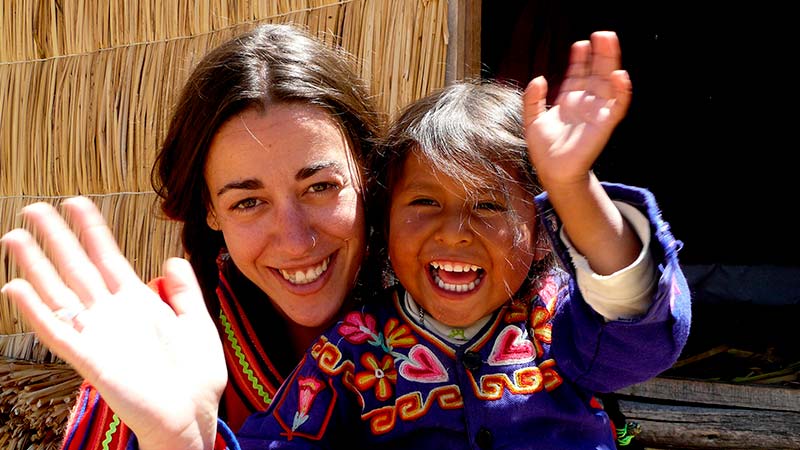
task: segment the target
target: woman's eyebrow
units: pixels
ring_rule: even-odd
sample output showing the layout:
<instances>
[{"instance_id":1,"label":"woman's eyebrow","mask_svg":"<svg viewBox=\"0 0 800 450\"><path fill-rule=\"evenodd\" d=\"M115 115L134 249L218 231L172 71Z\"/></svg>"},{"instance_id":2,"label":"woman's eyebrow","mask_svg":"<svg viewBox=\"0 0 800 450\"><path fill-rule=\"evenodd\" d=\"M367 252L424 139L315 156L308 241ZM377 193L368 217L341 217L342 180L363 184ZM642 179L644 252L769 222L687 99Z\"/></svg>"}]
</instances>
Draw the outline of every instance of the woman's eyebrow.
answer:
<instances>
[{"instance_id":1,"label":"woman's eyebrow","mask_svg":"<svg viewBox=\"0 0 800 450\"><path fill-rule=\"evenodd\" d=\"M225 184L217 191L216 195L220 196L228 191L236 189L247 190L254 190L263 188L263 184L260 180L253 178L247 178L249 179L239 180Z\"/></svg>"},{"instance_id":2,"label":"woman's eyebrow","mask_svg":"<svg viewBox=\"0 0 800 450\"><path fill-rule=\"evenodd\" d=\"M309 178L318 172L325 169L338 167L340 165L335 161L321 161L305 167L300 169L295 176L295 179L298 181Z\"/></svg>"}]
</instances>

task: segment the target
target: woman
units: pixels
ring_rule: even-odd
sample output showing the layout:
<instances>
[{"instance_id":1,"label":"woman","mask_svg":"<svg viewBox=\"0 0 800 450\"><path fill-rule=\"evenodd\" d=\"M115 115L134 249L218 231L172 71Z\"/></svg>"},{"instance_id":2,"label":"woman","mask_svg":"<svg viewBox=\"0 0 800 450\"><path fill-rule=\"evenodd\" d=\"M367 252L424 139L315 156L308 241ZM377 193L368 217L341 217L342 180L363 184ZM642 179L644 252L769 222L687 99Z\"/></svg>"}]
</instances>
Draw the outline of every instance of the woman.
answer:
<instances>
[{"instance_id":1,"label":"woman","mask_svg":"<svg viewBox=\"0 0 800 450\"><path fill-rule=\"evenodd\" d=\"M249 414L266 408L279 385L299 360L307 345L359 294L350 295L366 249L366 234L361 178L362 163L380 129L380 122L361 79L352 71L347 55L329 48L290 25L264 25L218 46L198 64L183 88L165 140L156 161L152 179L166 217L183 223L182 242L222 341L228 373L219 413L235 431ZM63 449L124 448L131 435L90 385L84 383L63 444ZM91 212L91 205L79 202L67 207ZM201 348L196 358L213 360ZM162 280L151 284L164 290ZM81 314L80 320L89 320L90 314ZM153 366L161 378L165 371Z\"/></svg>"}]
</instances>

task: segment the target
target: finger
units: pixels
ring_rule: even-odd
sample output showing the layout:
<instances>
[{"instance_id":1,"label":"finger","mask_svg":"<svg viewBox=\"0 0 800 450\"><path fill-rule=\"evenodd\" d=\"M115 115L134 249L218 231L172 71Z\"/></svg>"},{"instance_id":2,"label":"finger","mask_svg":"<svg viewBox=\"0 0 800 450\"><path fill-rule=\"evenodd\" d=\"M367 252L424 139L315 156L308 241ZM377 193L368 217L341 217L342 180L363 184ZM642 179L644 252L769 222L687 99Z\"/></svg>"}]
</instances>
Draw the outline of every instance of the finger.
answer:
<instances>
[{"instance_id":1,"label":"finger","mask_svg":"<svg viewBox=\"0 0 800 450\"><path fill-rule=\"evenodd\" d=\"M542 114L546 111L546 99L548 86L545 77L539 76L530 81L523 94L523 123L526 128L538 118Z\"/></svg>"},{"instance_id":2,"label":"finger","mask_svg":"<svg viewBox=\"0 0 800 450\"><path fill-rule=\"evenodd\" d=\"M167 302L168 302L177 315L202 315L210 318L209 314L204 302L202 292L200 288L193 269L187 260L173 257L166 260L164 264L164 288Z\"/></svg>"},{"instance_id":3,"label":"finger","mask_svg":"<svg viewBox=\"0 0 800 450\"><path fill-rule=\"evenodd\" d=\"M38 292L28 281L21 279L11 279L2 289L2 293L8 296L16 305L39 338L45 345L57 355L70 363L79 362L75 356L79 334L73 327L71 323L61 320L54 315L50 305L40 296Z\"/></svg>"},{"instance_id":4,"label":"finger","mask_svg":"<svg viewBox=\"0 0 800 450\"><path fill-rule=\"evenodd\" d=\"M611 113L615 121L618 122L624 117L630 105L632 98L632 83L626 70L617 70L612 73L610 78L615 94L615 99Z\"/></svg>"},{"instance_id":5,"label":"finger","mask_svg":"<svg viewBox=\"0 0 800 450\"><path fill-rule=\"evenodd\" d=\"M62 202L62 206L69 215L71 221L89 258L100 273L108 290L113 293L117 293L126 282L140 282L139 278L135 271L120 250L115 239L104 218L94 203L87 197L80 196L68 199Z\"/></svg>"},{"instance_id":6,"label":"finger","mask_svg":"<svg viewBox=\"0 0 800 450\"><path fill-rule=\"evenodd\" d=\"M5 234L2 238L2 244L14 258L16 264L20 267L27 281L37 293L38 298L50 309L50 315L54 310L67 309L81 310L84 306L79 297L65 284L50 260L43 252L34 238L26 229L15 229Z\"/></svg>"},{"instance_id":7,"label":"finger","mask_svg":"<svg viewBox=\"0 0 800 450\"><path fill-rule=\"evenodd\" d=\"M567 93L575 91L581 91L585 89L588 78L590 74L591 44L589 40L582 40L572 44L570 52L569 62L566 74L559 93L559 97Z\"/></svg>"},{"instance_id":8,"label":"finger","mask_svg":"<svg viewBox=\"0 0 800 450\"><path fill-rule=\"evenodd\" d=\"M586 89L589 94L602 98L614 98L616 91L610 79L612 73L621 68L621 52L618 38L616 33L608 31L601 31L592 33L591 38L591 64L589 80Z\"/></svg>"},{"instance_id":9,"label":"finger","mask_svg":"<svg viewBox=\"0 0 800 450\"><path fill-rule=\"evenodd\" d=\"M107 297L108 290L102 277L95 266L89 259L78 239L59 213L50 205L46 203L34 203L23 208L23 215L34 227L42 243L42 247L50 254L50 258L64 282L87 307L91 307L97 299Z\"/></svg>"}]
</instances>

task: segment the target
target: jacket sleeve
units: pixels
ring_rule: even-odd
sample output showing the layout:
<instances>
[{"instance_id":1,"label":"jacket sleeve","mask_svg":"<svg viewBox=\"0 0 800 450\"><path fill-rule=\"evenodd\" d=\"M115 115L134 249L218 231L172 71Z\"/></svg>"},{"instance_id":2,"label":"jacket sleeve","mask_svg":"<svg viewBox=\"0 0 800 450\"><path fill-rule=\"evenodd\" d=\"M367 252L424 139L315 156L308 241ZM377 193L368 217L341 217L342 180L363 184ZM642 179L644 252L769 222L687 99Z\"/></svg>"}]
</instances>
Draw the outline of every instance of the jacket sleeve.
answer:
<instances>
[{"instance_id":1,"label":"jacket sleeve","mask_svg":"<svg viewBox=\"0 0 800 450\"><path fill-rule=\"evenodd\" d=\"M610 392L651 378L671 367L680 355L688 337L691 319L690 290L678 260L678 253L682 245L671 233L669 225L663 218L653 195L645 189L610 183L602 183L612 200L624 202L635 207L647 217L650 223L650 252L658 272L658 279L650 307L644 315L628 320L607 321L585 302L576 284L573 267L569 254L557 235L561 225L545 194L537 195L537 206L560 262L569 273L567 295L560 303L553 321L552 353L563 375L575 383L596 392Z\"/></svg>"},{"instance_id":2,"label":"jacket sleeve","mask_svg":"<svg viewBox=\"0 0 800 450\"><path fill-rule=\"evenodd\" d=\"M131 440L132 433L110 409L95 388L85 381L81 386L77 400L69 419L64 439L62 443L62 450L118 450L123 450L127 448Z\"/></svg>"}]
</instances>

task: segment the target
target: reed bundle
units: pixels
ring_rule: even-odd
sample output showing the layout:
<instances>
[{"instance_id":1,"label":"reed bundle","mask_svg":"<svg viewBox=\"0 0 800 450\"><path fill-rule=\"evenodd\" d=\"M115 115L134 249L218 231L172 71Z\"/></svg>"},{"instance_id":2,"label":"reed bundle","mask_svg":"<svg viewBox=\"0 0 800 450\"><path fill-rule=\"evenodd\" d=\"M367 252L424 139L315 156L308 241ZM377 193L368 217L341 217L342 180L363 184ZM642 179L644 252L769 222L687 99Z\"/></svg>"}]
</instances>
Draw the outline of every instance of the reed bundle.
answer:
<instances>
[{"instance_id":1,"label":"reed bundle","mask_svg":"<svg viewBox=\"0 0 800 450\"><path fill-rule=\"evenodd\" d=\"M8 358L0 356L0 383L4 387L0 392L0 448L11 450L39 449L41 450L58 449L72 407L82 380L72 368L65 364L45 364Z\"/></svg>"}]
</instances>

